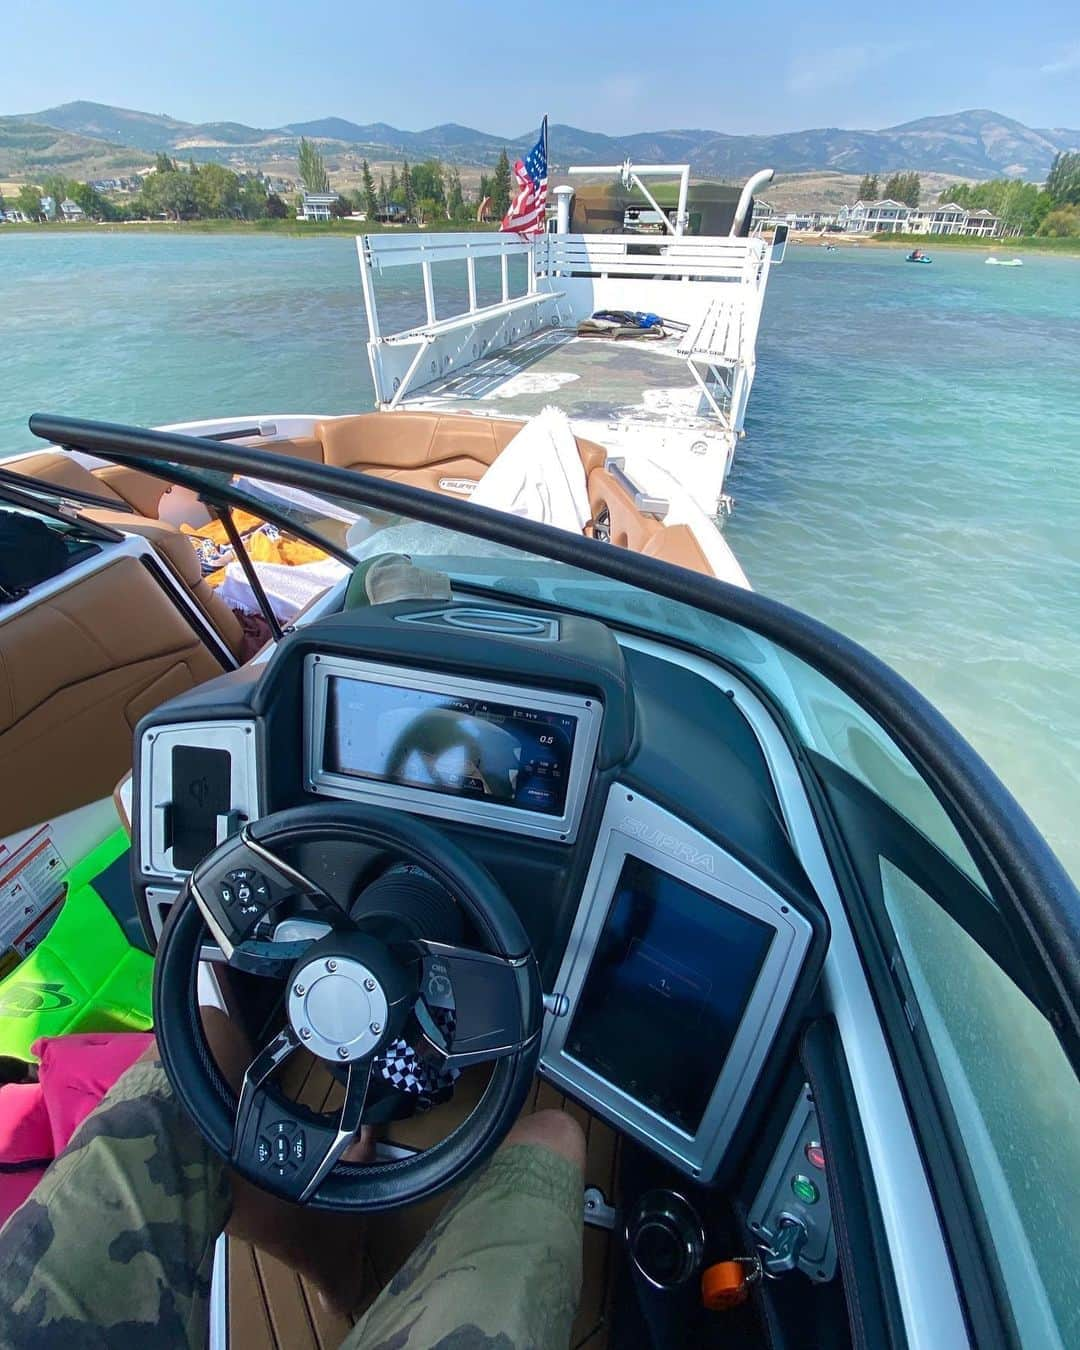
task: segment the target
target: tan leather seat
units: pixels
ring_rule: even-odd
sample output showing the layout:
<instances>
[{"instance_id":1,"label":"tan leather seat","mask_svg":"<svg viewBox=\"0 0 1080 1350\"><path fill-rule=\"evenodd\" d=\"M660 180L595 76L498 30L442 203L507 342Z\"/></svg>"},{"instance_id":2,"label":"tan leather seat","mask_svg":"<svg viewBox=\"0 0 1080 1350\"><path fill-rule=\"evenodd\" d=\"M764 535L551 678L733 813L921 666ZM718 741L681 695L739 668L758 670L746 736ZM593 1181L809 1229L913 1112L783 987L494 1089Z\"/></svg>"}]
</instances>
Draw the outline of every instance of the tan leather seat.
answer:
<instances>
[{"instance_id":1,"label":"tan leather seat","mask_svg":"<svg viewBox=\"0 0 1080 1350\"><path fill-rule=\"evenodd\" d=\"M643 552L648 542L662 527L658 521L641 513L630 495L606 467L596 467L588 475L588 491L594 521L602 519L606 511L608 519L607 528L611 544Z\"/></svg>"},{"instance_id":2,"label":"tan leather seat","mask_svg":"<svg viewBox=\"0 0 1080 1350\"><path fill-rule=\"evenodd\" d=\"M148 540L174 573L183 581L193 598L234 655L239 656L244 644L244 632L235 614L203 577L200 561L191 539L182 532L166 522L97 508L85 512L88 517L121 531L140 535Z\"/></svg>"},{"instance_id":3,"label":"tan leather seat","mask_svg":"<svg viewBox=\"0 0 1080 1350\"><path fill-rule=\"evenodd\" d=\"M423 412L397 411L365 414L320 422L315 426L327 464L358 470L431 490L468 497L471 484L476 484L525 423L516 420ZM577 441L586 471L604 463L605 451L589 441Z\"/></svg>"},{"instance_id":4,"label":"tan leather seat","mask_svg":"<svg viewBox=\"0 0 1080 1350\"><path fill-rule=\"evenodd\" d=\"M141 716L158 704L222 672L221 668L158 582L137 558L123 557L35 605L0 621L0 837L108 795L131 763L133 729Z\"/></svg>"},{"instance_id":5,"label":"tan leather seat","mask_svg":"<svg viewBox=\"0 0 1080 1350\"><path fill-rule=\"evenodd\" d=\"M684 523L661 527L649 540L642 551L644 555L709 576L715 575L706 555L690 527Z\"/></svg>"}]
</instances>

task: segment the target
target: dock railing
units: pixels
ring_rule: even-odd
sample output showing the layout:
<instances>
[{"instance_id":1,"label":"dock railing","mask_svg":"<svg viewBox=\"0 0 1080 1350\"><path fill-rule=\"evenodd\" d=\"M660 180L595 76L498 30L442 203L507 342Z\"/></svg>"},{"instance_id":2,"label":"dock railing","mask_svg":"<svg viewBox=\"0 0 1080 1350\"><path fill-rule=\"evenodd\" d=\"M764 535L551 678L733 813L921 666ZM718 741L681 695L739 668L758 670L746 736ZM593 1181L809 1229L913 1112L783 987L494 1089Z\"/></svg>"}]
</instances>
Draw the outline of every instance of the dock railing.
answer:
<instances>
[{"instance_id":1,"label":"dock railing","mask_svg":"<svg viewBox=\"0 0 1080 1350\"><path fill-rule=\"evenodd\" d=\"M650 311L677 322L689 332L680 349L718 417L738 432L753 375L754 346L769 267L768 245L757 237L547 234L530 243L503 233L361 235L357 242L369 335L368 350L377 401L381 407L395 408L410 394L544 329L572 326L598 309ZM377 285L392 269L416 268L424 307L424 320L397 331L384 333ZM736 316L722 351L695 350L694 333L717 331L705 321L718 304ZM498 285L479 286L478 265L492 266L498 264ZM717 387L711 394L707 386L711 375Z\"/></svg>"}]
</instances>

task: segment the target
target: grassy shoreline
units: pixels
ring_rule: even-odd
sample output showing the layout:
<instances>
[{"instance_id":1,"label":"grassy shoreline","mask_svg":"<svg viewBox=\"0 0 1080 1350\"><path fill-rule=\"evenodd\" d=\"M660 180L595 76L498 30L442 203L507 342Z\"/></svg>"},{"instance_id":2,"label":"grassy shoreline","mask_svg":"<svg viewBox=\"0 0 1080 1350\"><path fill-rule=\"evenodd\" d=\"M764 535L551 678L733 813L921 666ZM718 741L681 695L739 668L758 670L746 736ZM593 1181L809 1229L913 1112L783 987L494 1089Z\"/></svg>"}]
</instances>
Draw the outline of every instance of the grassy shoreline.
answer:
<instances>
[{"instance_id":1,"label":"grassy shoreline","mask_svg":"<svg viewBox=\"0 0 1080 1350\"><path fill-rule=\"evenodd\" d=\"M130 234L135 233L266 234L275 234L296 237L356 236L365 234L402 233L405 227L343 219L334 219L328 222L310 222L287 218L255 221L216 219L181 221L169 221L9 223L0 224L0 239L7 233L49 233L53 234L104 233ZM410 229L422 228L426 232L481 231L498 229L497 224L460 223L441 221Z\"/></svg>"},{"instance_id":2,"label":"grassy shoreline","mask_svg":"<svg viewBox=\"0 0 1080 1350\"><path fill-rule=\"evenodd\" d=\"M1080 255L1080 238L1055 238L1036 236L1024 236L1012 238L982 238L974 236L906 234L884 233L860 236L840 234L817 233L789 236L789 244L816 245L823 243L832 243L840 247L862 246L871 249L902 248L908 250L919 248L932 255L934 251L955 250L971 250L1008 257L1018 253L1036 253L1062 255Z\"/></svg>"},{"instance_id":3,"label":"grassy shoreline","mask_svg":"<svg viewBox=\"0 0 1080 1350\"><path fill-rule=\"evenodd\" d=\"M235 235L248 234L308 238L403 233L406 227L339 219L323 222L308 222L291 218L255 221L227 220L156 221L0 224L0 239L7 233L47 233L60 234L97 233L135 234L178 233ZM1009 256L1019 252L1080 256L1080 238L1052 238L1036 236L992 239L957 235L878 234L858 236L841 234L808 232L789 236L790 245L813 246L826 242L842 247L860 246L872 249L896 248L934 250L972 250ZM436 221L420 228L427 232L497 231L498 223Z\"/></svg>"}]
</instances>

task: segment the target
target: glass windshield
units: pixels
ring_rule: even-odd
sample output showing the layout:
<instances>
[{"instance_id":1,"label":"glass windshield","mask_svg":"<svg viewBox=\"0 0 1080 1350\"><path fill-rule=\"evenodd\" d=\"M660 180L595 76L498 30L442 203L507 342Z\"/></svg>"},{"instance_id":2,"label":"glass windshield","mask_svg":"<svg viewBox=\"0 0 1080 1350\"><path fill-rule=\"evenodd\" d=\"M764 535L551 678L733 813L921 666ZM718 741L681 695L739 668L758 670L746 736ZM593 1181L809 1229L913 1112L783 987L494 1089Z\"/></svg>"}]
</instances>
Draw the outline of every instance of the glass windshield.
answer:
<instances>
[{"instance_id":1,"label":"glass windshield","mask_svg":"<svg viewBox=\"0 0 1080 1350\"><path fill-rule=\"evenodd\" d=\"M802 660L745 627L631 585L454 530L374 510L335 495L251 477L184 468L184 473L219 491L227 487L231 498L255 514L272 510L285 528L290 522L325 541L330 552L344 550L358 562L386 552L408 553L416 565L446 573L458 584L562 607L687 643L718 657L763 687L787 715L790 728L805 745L845 768L919 829L978 884L983 884L974 862L937 798L889 735L849 697Z\"/></svg>"}]
</instances>

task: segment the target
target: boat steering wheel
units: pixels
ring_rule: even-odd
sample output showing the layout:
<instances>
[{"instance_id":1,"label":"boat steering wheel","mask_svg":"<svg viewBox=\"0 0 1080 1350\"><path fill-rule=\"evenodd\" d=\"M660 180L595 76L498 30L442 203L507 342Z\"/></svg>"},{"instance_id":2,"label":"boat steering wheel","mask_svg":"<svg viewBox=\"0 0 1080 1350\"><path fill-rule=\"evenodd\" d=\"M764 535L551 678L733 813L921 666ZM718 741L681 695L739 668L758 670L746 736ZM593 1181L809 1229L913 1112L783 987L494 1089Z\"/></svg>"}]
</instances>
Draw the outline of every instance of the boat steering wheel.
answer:
<instances>
[{"instance_id":1,"label":"boat steering wheel","mask_svg":"<svg viewBox=\"0 0 1080 1350\"><path fill-rule=\"evenodd\" d=\"M460 1180L492 1152L517 1118L531 1085L537 1059L543 1010L539 970L520 919L492 875L444 835L410 815L377 807L320 803L265 816L211 852L192 872L164 927L156 959L154 995L155 1030L163 1065L177 1096L210 1146L247 1180L288 1201L324 1209L373 1213L425 1199ZM202 1029L197 998L197 969L203 944L217 940L230 967L282 983L282 1027L249 1063L238 1100L217 1068ZM360 1166L339 1160L363 1124L386 1118L386 1104L406 1079L435 1075L446 1085L460 1067L492 1060L491 1080L471 1114L441 1142L410 1156ZM303 1048L312 1053L344 1084L344 1103L334 1116L320 1115L287 1098L275 1081L278 1070ZM365 846L397 861L350 902L341 865L342 845ZM325 887L299 872L284 857L300 844L320 858ZM479 945L465 946L431 936L432 927L446 937L448 911L454 925L465 918ZM280 918L302 900L304 913L285 923Z\"/></svg>"}]
</instances>

